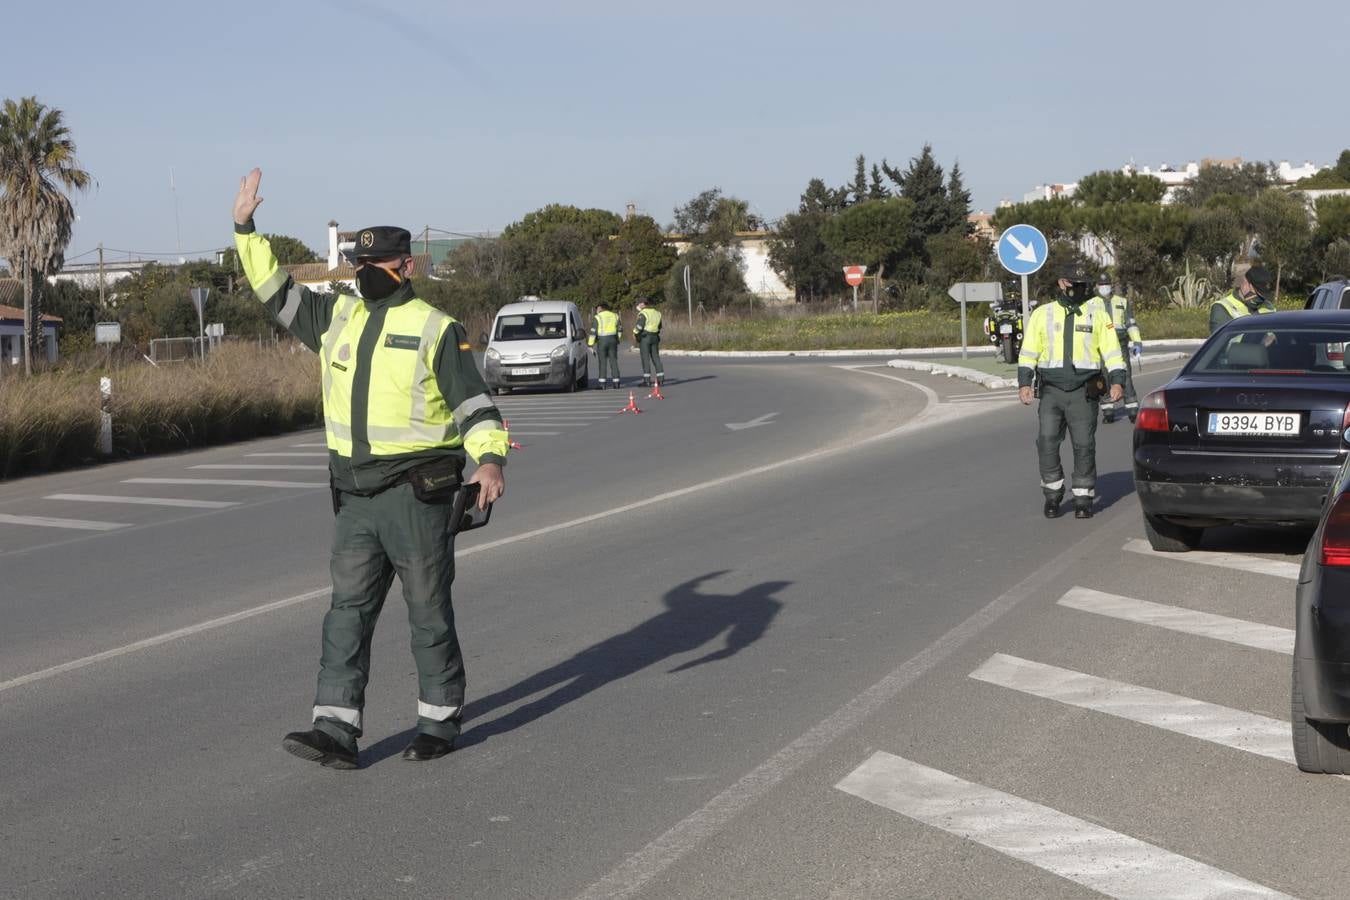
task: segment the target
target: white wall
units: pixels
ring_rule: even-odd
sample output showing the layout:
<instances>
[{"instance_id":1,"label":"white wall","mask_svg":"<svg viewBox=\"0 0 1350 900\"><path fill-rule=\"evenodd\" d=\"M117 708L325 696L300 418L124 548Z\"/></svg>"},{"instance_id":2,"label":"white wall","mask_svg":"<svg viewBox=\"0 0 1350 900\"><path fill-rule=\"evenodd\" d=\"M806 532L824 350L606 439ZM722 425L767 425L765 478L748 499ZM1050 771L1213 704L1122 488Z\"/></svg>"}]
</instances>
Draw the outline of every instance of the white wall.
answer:
<instances>
[{"instance_id":1,"label":"white wall","mask_svg":"<svg viewBox=\"0 0 1350 900\"><path fill-rule=\"evenodd\" d=\"M746 285L752 295L766 302L794 302L796 296L794 291L787 286L779 274L773 269L768 257L768 237L750 237L738 239L735 250L741 264ZM673 246L681 256L692 245L688 242L674 242ZM694 284L694 300L698 302L698 286Z\"/></svg>"}]
</instances>

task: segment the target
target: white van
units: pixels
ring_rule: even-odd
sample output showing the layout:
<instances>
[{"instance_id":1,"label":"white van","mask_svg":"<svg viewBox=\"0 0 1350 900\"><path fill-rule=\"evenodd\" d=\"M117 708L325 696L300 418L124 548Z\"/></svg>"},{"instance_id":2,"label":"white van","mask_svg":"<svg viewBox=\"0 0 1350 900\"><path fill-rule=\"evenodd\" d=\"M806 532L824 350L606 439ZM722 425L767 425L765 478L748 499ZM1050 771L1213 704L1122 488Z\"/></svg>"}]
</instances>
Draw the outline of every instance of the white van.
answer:
<instances>
[{"instance_id":1,"label":"white van","mask_svg":"<svg viewBox=\"0 0 1350 900\"><path fill-rule=\"evenodd\" d=\"M585 389L588 383L588 354L585 329L575 303L528 296L502 307L496 314L484 359L484 373L487 386L500 395L516 387L559 387L568 391Z\"/></svg>"}]
</instances>

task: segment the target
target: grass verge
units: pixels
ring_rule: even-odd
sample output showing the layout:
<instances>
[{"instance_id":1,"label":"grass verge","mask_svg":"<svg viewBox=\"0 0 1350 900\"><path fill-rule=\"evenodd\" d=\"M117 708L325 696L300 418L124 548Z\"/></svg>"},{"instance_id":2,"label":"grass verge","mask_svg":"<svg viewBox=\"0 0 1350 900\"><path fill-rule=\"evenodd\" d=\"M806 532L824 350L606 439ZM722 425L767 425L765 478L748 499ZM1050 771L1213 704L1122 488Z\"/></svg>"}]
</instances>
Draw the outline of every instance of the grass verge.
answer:
<instances>
[{"instance_id":1,"label":"grass verge","mask_svg":"<svg viewBox=\"0 0 1350 900\"><path fill-rule=\"evenodd\" d=\"M70 467L104 459L98 451L101 422L99 379L103 374L112 377L113 459L242 440L317 425L323 421L317 357L296 345L273 346L226 345L211 355L204 365L188 362L155 368L144 364L108 371L59 370L26 378L11 375L0 382L0 479Z\"/></svg>"}]
</instances>

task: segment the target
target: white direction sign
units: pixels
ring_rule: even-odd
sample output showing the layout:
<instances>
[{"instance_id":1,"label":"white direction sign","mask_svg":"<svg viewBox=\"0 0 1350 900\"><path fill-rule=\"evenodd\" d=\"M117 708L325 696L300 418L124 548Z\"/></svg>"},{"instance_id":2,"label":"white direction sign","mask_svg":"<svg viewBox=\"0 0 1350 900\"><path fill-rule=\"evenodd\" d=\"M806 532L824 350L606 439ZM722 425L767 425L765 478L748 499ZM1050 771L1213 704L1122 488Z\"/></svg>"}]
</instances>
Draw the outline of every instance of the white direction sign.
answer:
<instances>
[{"instance_id":1,"label":"white direction sign","mask_svg":"<svg viewBox=\"0 0 1350 900\"><path fill-rule=\"evenodd\" d=\"M974 283L957 283L952 285L948 291L949 296L958 303L998 303L1003 299L1002 290L1002 284L998 282L976 282Z\"/></svg>"},{"instance_id":2,"label":"white direction sign","mask_svg":"<svg viewBox=\"0 0 1350 900\"><path fill-rule=\"evenodd\" d=\"M1045 237L1036 227L1026 224L1017 224L1005 230L998 241L997 250L1000 262L1005 269L1016 275L1029 275L1037 271L1045 264L1048 254L1048 243Z\"/></svg>"}]
</instances>

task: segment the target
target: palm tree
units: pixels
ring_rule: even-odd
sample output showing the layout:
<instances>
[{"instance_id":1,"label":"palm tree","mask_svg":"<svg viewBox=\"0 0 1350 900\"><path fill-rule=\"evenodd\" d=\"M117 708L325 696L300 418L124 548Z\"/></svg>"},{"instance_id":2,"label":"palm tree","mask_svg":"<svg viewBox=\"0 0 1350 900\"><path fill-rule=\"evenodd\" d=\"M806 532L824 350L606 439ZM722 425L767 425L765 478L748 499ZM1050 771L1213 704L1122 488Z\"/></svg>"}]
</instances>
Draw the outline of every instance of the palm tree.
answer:
<instances>
[{"instance_id":1,"label":"palm tree","mask_svg":"<svg viewBox=\"0 0 1350 900\"><path fill-rule=\"evenodd\" d=\"M77 166L75 145L63 123L61 110L48 108L33 96L18 100L6 99L0 112L0 251L24 282L25 374L31 373L33 355L43 350L43 331L41 327L41 292L46 276L59 271L64 262L64 252L70 241L76 214L67 192L86 189L92 181L90 174Z\"/></svg>"}]
</instances>

